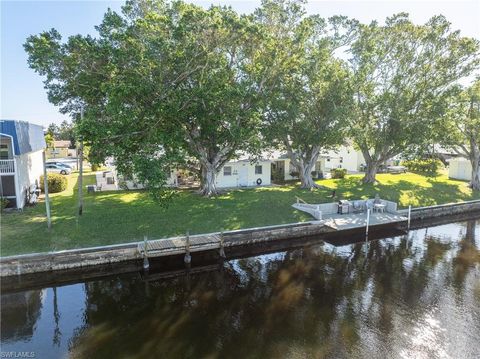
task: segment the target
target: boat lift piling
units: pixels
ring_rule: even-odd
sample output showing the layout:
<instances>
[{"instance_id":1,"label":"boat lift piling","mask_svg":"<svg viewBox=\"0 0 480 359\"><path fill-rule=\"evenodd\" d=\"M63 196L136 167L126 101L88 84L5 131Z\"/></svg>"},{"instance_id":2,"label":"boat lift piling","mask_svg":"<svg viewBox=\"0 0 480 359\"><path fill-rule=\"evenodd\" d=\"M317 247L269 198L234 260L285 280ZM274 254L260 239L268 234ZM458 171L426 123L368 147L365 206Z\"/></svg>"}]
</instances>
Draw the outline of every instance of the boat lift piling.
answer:
<instances>
[{"instance_id":1,"label":"boat lift piling","mask_svg":"<svg viewBox=\"0 0 480 359\"><path fill-rule=\"evenodd\" d=\"M220 258L225 259L226 257L224 249L224 237L223 228L222 231L220 233L220 241L219 254Z\"/></svg>"},{"instance_id":2,"label":"boat lift piling","mask_svg":"<svg viewBox=\"0 0 480 359\"><path fill-rule=\"evenodd\" d=\"M143 260L143 267L144 271L148 271L149 270L149 266L148 253L147 240L148 242L147 236L144 236L144 243Z\"/></svg>"},{"instance_id":3,"label":"boat lift piling","mask_svg":"<svg viewBox=\"0 0 480 359\"><path fill-rule=\"evenodd\" d=\"M413 206L409 205L408 212L407 227L408 230L410 230L411 216L411 207Z\"/></svg>"},{"instance_id":4,"label":"boat lift piling","mask_svg":"<svg viewBox=\"0 0 480 359\"><path fill-rule=\"evenodd\" d=\"M187 266L188 265L191 263L190 244L190 240L189 231L187 231L186 234L185 251L184 262Z\"/></svg>"},{"instance_id":5,"label":"boat lift piling","mask_svg":"<svg viewBox=\"0 0 480 359\"><path fill-rule=\"evenodd\" d=\"M367 209L366 227L366 242L368 239L369 226L370 218L370 213L371 209Z\"/></svg>"}]
</instances>

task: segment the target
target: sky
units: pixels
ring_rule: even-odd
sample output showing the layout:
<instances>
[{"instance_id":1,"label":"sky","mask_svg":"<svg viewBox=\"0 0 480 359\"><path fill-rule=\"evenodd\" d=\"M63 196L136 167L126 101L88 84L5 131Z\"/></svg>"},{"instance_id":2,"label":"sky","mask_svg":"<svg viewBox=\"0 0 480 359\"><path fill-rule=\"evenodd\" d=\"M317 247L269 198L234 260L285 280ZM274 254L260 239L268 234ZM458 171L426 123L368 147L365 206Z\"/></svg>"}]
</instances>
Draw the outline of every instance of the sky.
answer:
<instances>
[{"instance_id":1,"label":"sky","mask_svg":"<svg viewBox=\"0 0 480 359\"><path fill-rule=\"evenodd\" d=\"M23 120L46 126L53 122L58 124L64 120L69 120L68 115L62 115L55 106L49 103L46 92L43 87L43 79L28 67L26 54L22 46L28 36L53 28L57 29L64 38L76 34L85 34L97 35L94 26L100 23L108 7L119 12L124 1L93 1L89 0L77 1L66 0L62 1L10 1L0 0L1 49L0 62L1 91L0 98L0 118ZM461 31L462 35L480 39L480 0L454 1L428 1L380 0L372 1L350 0L310 0L306 6L308 14L319 14L323 17L329 17L333 15L345 15L366 23L375 20L382 22L386 17L399 12L407 12L415 23L424 23L433 15L443 14L452 23L452 27ZM217 4L230 5L236 10L243 13L250 13L260 4L260 0L196 0L191 2L207 7L212 3Z\"/></svg>"}]
</instances>

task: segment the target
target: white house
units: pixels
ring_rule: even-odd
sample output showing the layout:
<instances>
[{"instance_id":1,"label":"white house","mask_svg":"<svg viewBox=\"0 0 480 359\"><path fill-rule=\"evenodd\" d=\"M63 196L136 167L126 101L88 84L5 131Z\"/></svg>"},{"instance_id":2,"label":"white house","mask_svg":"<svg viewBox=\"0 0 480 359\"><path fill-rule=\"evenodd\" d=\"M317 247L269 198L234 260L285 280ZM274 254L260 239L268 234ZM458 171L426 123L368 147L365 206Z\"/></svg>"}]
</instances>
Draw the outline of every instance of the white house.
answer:
<instances>
[{"instance_id":1,"label":"white house","mask_svg":"<svg viewBox=\"0 0 480 359\"><path fill-rule=\"evenodd\" d=\"M449 178L469 181L471 180L472 168L470 161L464 158L458 157L460 158L454 158L449 161Z\"/></svg>"},{"instance_id":2,"label":"white house","mask_svg":"<svg viewBox=\"0 0 480 359\"><path fill-rule=\"evenodd\" d=\"M225 164L220 170L216 178L216 185L218 188L239 187L244 187L267 186L271 184L271 160L259 160L258 162L252 163L246 159L245 160L231 161Z\"/></svg>"},{"instance_id":3,"label":"white house","mask_svg":"<svg viewBox=\"0 0 480 359\"><path fill-rule=\"evenodd\" d=\"M245 160L231 161L225 164L218 172L216 178L216 184L217 188L245 187L266 186L271 184L271 160L262 160L252 163L246 159ZM142 189L143 185L136 180L135 176L131 177L127 177L117 173L114 164L111 163L107 165L111 171L118 180L120 188L137 189ZM185 185L190 185L185 177L185 173L180 170L171 170L169 177L167 179L167 185L174 187Z\"/></svg>"},{"instance_id":4,"label":"white house","mask_svg":"<svg viewBox=\"0 0 480 359\"><path fill-rule=\"evenodd\" d=\"M43 173L43 164L42 153L46 147L43 130L42 126L32 124L24 121L8 120L0 120L0 196L8 200L8 207L19 208L23 208L33 186L39 186L40 182L40 177Z\"/></svg>"},{"instance_id":5,"label":"white house","mask_svg":"<svg viewBox=\"0 0 480 359\"><path fill-rule=\"evenodd\" d=\"M360 167L366 163L361 152L356 150L351 146L342 146L336 150L332 150L321 154L318 159L313 171L317 173L316 178L321 173L327 173L334 168L344 168L350 172L356 172L360 171ZM291 176L291 173L296 171L294 166L290 163L290 159L285 156L280 157L272 160L274 170L280 171L284 176L284 180L291 180L298 178Z\"/></svg>"}]
</instances>

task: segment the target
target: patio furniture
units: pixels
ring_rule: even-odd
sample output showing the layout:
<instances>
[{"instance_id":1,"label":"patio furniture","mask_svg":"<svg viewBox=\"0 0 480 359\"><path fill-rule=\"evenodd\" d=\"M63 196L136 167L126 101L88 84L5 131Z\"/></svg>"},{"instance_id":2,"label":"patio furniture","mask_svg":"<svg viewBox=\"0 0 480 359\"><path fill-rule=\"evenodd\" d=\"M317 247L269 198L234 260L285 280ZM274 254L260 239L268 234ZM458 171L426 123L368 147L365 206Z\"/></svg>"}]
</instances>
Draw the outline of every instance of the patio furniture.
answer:
<instances>
[{"instance_id":1,"label":"patio furniture","mask_svg":"<svg viewBox=\"0 0 480 359\"><path fill-rule=\"evenodd\" d=\"M374 203L373 208L374 211L380 212L384 213L386 206L386 204L384 203Z\"/></svg>"},{"instance_id":2,"label":"patio furniture","mask_svg":"<svg viewBox=\"0 0 480 359\"><path fill-rule=\"evenodd\" d=\"M347 214L350 212L350 208L351 204L349 201L345 200L340 200L338 204L338 214Z\"/></svg>"},{"instance_id":3,"label":"patio furniture","mask_svg":"<svg viewBox=\"0 0 480 359\"><path fill-rule=\"evenodd\" d=\"M360 213L364 212L366 208L366 204L365 201L361 200L356 200L358 201L353 201L352 208L353 213Z\"/></svg>"}]
</instances>

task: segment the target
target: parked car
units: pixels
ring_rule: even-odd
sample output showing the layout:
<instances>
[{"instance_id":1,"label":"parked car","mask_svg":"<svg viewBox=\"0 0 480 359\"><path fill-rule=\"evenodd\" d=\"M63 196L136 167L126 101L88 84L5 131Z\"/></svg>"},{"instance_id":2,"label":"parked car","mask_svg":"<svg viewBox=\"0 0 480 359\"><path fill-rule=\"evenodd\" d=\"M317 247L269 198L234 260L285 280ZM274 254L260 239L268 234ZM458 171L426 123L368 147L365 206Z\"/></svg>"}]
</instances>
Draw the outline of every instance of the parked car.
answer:
<instances>
[{"instance_id":1,"label":"parked car","mask_svg":"<svg viewBox=\"0 0 480 359\"><path fill-rule=\"evenodd\" d=\"M57 164L48 163L47 162L46 167L47 172L63 174L61 175L67 175L71 173L72 171L71 169Z\"/></svg>"},{"instance_id":2,"label":"parked car","mask_svg":"<svg viewBox=\"0 0 480 359\"><path fill-rule=\"evenodd\" d=\"M46 162L47 166L49 164L53 164L63 167L67 168L71 170L73 169L72 166L69 165L63 162L57 161L48 161Z\"/></svg>"}]
</instances>

